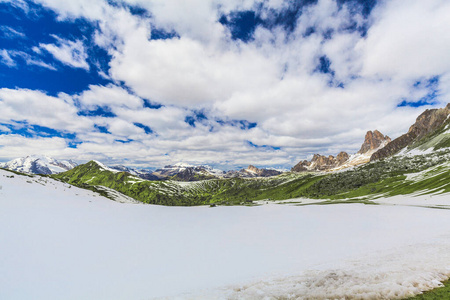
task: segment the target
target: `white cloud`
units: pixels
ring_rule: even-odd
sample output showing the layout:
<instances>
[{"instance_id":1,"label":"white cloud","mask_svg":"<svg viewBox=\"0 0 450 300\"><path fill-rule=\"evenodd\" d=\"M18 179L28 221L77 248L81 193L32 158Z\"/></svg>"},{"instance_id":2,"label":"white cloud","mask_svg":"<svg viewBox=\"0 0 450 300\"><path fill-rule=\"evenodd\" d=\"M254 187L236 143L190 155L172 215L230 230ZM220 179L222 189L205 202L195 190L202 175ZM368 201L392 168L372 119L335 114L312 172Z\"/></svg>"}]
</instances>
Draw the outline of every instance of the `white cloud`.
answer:
<instances>
[{"instance_id":1,"label":"white cloud","mask_svg":"<svg viewBox=\"0 0 450 300\"><path fill-rule=\"evenodd\" d=\"M57 130L73 132L85 130L92 127L92 122L88 118L77 116L77 109L74 105L71 98L63 94L58 97L49 96L39 91L23 89L12 89L2 88L0 91L0 110L2 113L0 116L0 122L5 123L9 123L13 120L18 121L26 121L31 124L52 128Z\"/></svg>"},{"instance_id":2,"label":"white cloud","mask_svg":"<svg viewBox=\"0 0 450 300\"><path fill-rule=\"evenodd\" d=\"M0 55L1 61L2 63L9 67L15 67L16 65L16 63L7 50L3 49L0 51Z\"/></svg>"},{"instance_id":3,"label":"white cloud","mask_svg":"<svg viewBox=\"0 0 450 300\"><path fill-rule=\"evenodd\" d=\"M450 26L450 2L443 0L433 0L427 1L413 0L406 2L399 0L386 2L374 12L374 23L369 30L367 38L360 41L360 46L364 60L363 76L375 76L391 78L403 78L413 80L418 77L427 77L441 74L450 70L450 58L448 54L450 47L450 37L448 33Z\"/></svg>"},{"instance_id":4,"label":"white cloud","mask_svg":"<svg viewBox=\"0 0 450 300\"><path fill-rule=\"evenodd\" d=\"M66 65L75 68L81 68L89 71L89 65L87 61L88 56L82 41L78 40L76 41L72 41L61 38L55 35L51 35L56 39L57 43L55 44L39 44L39 47L47 51L54 56L54 58Z\"/></svg>"},{"instance_id":5,"label":"white cloud","mask_svg":"<svg viewBox=\"0 0 450 300\"><path fill-rule=\"evenodd\" d=\"M46 63L40 59L22 51L1 49L3 50L0 50L0 58L2 59L2 63L10 67L17 67L17 59L21 59L24 63L30 66L36 66L44 68L51 70L56 71L55 67L51 65Z\"/></svg>"},{"instance_id":6,"label":"white cloud","mask_svg":"<svg viewBox=\"0 0 450 300\"><path fill-rule=\"evenodd\" d=\"M243 46L241 50L225 51L219 48L213 48L205 47L197 41L183 38L178 39L149 41L138 37L134 37L126 40L123 52L115 53L115 57L111 63L110 73L113 78L124 81L140 95L165 104L173 104L194 107L226 99L236 92L242 90L256 89L262 86L271 84L279 72L277 65L250 47Z\"/></svg>"},{"instance_id":7,"label":"white cloud","mask_svg":"<svg viewBox=\"0 0 450 300\"><path fill-rule=\"evenodd\" d=\"M3 37L10 39L21 38L26 38L26 35L22 32L18 31L13 28L12 27L3 25L4 26L0 26L0 31L2 31L3 35Z\"/></svg>"},{"instance_id":8,"label":"white cloud","mask_svg":"<svg viewBox=\"0 0 450 300\"><path fill-rule=\"evenodd\" d=\"M7 161L18 157L22 157L33 154L44 155L48 155L53 157L65 159L70 158L73 153L73 149L67 147L67 142L63 139L58 137L46 138L42 137L28 138L19 135L11 134L6 135L0 135L0 145L4 146L0 148L0 160Z\"/></svg>"},{"instance_id":9,"label":"white cloud","mask_svg":"<svg viewBox=\"0 0 450 300\"><path fill-rule=\"evenodd\" d=\"M107 86L96 86L92 85L77 98L83 106L88 108L92 108L96 106L106 106L125 107L133 109L137 109L142 108L143 104L143 100L136 96L130 94L122 88L111 84Z\"/></svg>"},{"instance_id":10,"label":"white cloud","mask_svg":"<svg viewBox=\"0 0 450 300\"><path fill-rule=\"evenodd\" d=\"M20 8L26 12L29 10L29 7L26 1L24 0L0 0L0 3L7 3L15 7L16 7Z\"/></svg>"},{"instance_id":11,"label":"white cloud","mask_svg":"<svg viewBox=\"0 0 450 300\"><path fill-rule=\"evenodd\" d=\"M38 92L9 90L0 92L7 99L18 97L19 101L2 100L0 104L5 122L21 115L23 120L59 129L70 128L84 143L70 153L83 160L100 156L118 162L125 159L159 165L181 160L195 163L281 165L289 166L313 153L336 154L341 150L357 152L366 131L377 129L394 138L405 132L424 108L396 107L402 100L417 101L431 91L426 85L412 86L417 81L425 81L433 76L440 75L437 101L440 106L450 95L448 85L450 81L449 36L445 31L449 26L450 4L446 0L410 1L393 0L378 3L368 20L345 5L340 8L334 0L321 0L303 9L294 31L289 33L281 26L256 28L253 40L245 43L231 39L229 29L218 22L219 16L238 10L259 9L263 18L288 5L287 1L193 0L127 0L122 2L147 8L151 17L132 15L126 7L110 5L104 0L74 0L66 3L58 0L38 0L47 7L56 10L61 21L81 17L94 22L99 26L93 41L108 51L112 58L108 76L117 83L104 86L92 86L78 95L50 97ZM56 44L43 44L33 50L39 56L44 49L66 65L89 70L84 41L74 41L55 36ZM78 117L74 100L84 109L93 109L97 106L108 106L117 118ZM258 124L256 128L244 130L229 124L221 125L214 120L247 120ZM164 40L150 40L152 27L176 33L180 36ZM184 121L195 110L202 110L208 118L191 126ZM316 72L321 56L328 57L333 75ZM3 63L13 66L19 54L4 50L0 53ZM143 98L165 105L159 109L143 108ZM56 110L62 117L51 115L43 109L56 102ZM139 123L151 128L155 133L147 134L133 123ZM94 124L107 127L111 135L95 131ZM369 26L366 35L348 28ZM257 148L250 146L247 140L262 147ZM118 86L119 81L133 92ZM270 146L282 148L275 152ZM312 27L314 32L305 34Z\"/></svg>"}]
</instances>

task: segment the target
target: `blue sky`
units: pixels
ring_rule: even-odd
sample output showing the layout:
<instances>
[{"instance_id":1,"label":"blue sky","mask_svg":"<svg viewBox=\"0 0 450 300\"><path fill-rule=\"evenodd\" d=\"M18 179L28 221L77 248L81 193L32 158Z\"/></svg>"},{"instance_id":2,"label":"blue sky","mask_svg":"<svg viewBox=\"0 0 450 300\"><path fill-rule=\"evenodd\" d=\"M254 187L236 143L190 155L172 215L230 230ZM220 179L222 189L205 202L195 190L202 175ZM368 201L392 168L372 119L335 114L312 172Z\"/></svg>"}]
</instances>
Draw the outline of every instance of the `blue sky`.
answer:
<instances>
[{"instance_id":1,"label":"blue sky","mask_svg":"<svg viewBox=\"0 0 450 300\"><path fill-rule=\"evenodd\" d=\"M0 157L0 162L31 154L42 154L82 162L95 159L111 164L124 164L141 167L156 167L178 162L212 165L224 169L240 167L250 164L267 167L288 168L315 153L336 155L340 151L357 152L367 131L376 129L395 138L406 131L420 112L427 108L440 107L449 101L450 88L449 27L450 4L446 0L412 1L314 0L294 1L272 0L164 0L73 0L69 3L56 0L0 0Z\"/></svg>"}]
</instances>

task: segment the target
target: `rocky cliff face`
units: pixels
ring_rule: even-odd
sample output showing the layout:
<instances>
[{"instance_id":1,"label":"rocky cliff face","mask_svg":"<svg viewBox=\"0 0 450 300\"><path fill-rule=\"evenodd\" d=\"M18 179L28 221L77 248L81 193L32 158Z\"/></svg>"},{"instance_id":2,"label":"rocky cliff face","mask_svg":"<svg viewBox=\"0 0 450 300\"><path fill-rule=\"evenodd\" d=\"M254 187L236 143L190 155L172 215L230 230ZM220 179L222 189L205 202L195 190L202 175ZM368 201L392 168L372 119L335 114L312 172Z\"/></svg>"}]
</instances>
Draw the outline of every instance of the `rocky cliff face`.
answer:
<instances>
[{"instance_id":1,"label":"rocky cliff face","mask_svg":"<svg viewBox=\"0 0 450 300\"><path fill-rule=\"evenodd\" d=\"M345 152L341 152L337 155L336 159L337 165L341 165L349 159L349 155Z\"/></svg>"},{"instance_id":2,"label":"rocky cliff face","mask_svg":"<svg viewBox=\"0 0 450 300\"><path fill-rule=\"evenodd\" d=\"M424 112L417 118L415 123L410 127L408 132L397 138L392 141L384 147L373 154L370 159L372 161L382 159L393 155L398 152L404 148L413 144L419 141L426 136L431 133L443 126L448 117L450 113L450 102L446 107L439 109L428 109Z\"/></svg>"},{"instance_id":3,"label":"rocky cliff face","mask_svg":"<svg viewBox=\"0 0 450 300\"><path fill-rule=\"evenodd\" d=\"M213 179L218 178L214 176L197 167L198 168L187 168L181 171L175 175L171 177L172 180L181 181L195 181Z\"/></svg>"},{"instance_id":4,"label":"rocky cliff face","mask_svg":"<svg viewBox=\"0 0 450 300\"><path fill-rule=\"evenodd\" d=\"M382 133L377 130L373 131L368 131L366 134L365 139L358 153L361 154L367 153L369 151L377 149L382 145L387 144L392 141L391 140L388 136L384 136Z\"/></svg>"},{"instance_id":5,"label":"rocky cliff face","mask_svg":"<svg viewBox=\"0 0 450 300\"><path fill-rule=\"evenodd\" d=\"M359 151L355 154L351 156L345 152L341 152L335 157L331 155L327 156L316 154L313 157L310 161L305 160L301 161L290 170L297 172L314 171L326 171L343 169L369 162L372 154L378 150L391 142L391 139L377 130L373 131L369 131L366 133L364 141Z\"/></svg>"},{"instance_id":6,"label":"rocky cliff face","mask_svg":"<svg viewBox=\"0 0 450 300\"><path fill-rule=\"evenodd\" d=\"M290 170L297 172L312 171L324 171L332 169L340 166L349 159L349 155L345 152L341 152L335 157L331 155L325 156L319 154L315 154L311 160L312 161L306 161L308 160L301 161Z\"/></svg>"}]
</instances>

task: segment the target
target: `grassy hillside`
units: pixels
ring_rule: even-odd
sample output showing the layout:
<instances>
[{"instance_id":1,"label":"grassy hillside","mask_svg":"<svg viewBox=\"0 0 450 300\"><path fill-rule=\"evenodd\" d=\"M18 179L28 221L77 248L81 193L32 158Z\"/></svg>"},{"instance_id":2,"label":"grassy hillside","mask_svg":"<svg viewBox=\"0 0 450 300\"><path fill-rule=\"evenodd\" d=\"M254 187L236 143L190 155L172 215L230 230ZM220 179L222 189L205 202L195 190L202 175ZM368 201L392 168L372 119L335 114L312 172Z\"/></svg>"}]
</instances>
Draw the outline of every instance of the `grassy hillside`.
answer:
<instances>
[{"instance_id":1,"label":"grassy hillside","mask_svg":"<svg viewBox=\"0 0 450 300\"><path fill-rule=\"evenodd\" d=\"M428 154L409 156L395 156L391 158L367 164L357 168L338 173L334 173L322 179L306 190L308 197L317 198L342 199L360 197L382 197L416 193L434 193L438 191L446 192L450 191L450 167L448 162L450 157L450 150L445 150Z\"/></svg>"},{"instance_id":2,"label":"grassy hillside","mask_svg":"<svg viewBox=\"0 0 450 300\"><path fill-rule=\"evenodd\" d=\"M252 201L265 199L280 200L303 197L307 198L336 200L349 199L367 199L404 194L450 192L450 170L449 166L450 150L445 150L428 154L409 156L397 156L384 160L370 163L357 168L335 173L286 173L278 176L263 178L247 178L213 179L191 182L182 182L173 180L161 181L148 181L124 172L112 172L104 169L93 161L75 168L67 172L54 175L52 177L83 188L95 189L96 186L104 186L118 191L137 200L147 203L166 205L181 205L185 206L211 204L231 205L248 203Z\"/></svg>"},{"instance_id":3,"label":"grassy hillside","mask_svg":"<svg viewBox=\"0 0 450 300\"><path fill-rule=\"evenodd\" d=\"M254 178L244 179L240 178L220 179L214 179L191 182L183 182L171 180L165 181L147 181L125 172L113 172L103 169L96 162L92 161L86 164L81 165L67 172L54 175L52 177L83 188L89 188L97 186L103 186L114 189L137 200L147 203L166 205L197 205L218 203L219 204L241 204L247 201L265 199L269 198L278 200L305 196L305 190L323 177L322 175L300 174L284 174L279 176L266 178Z\"/></svg>"}]
</instances>

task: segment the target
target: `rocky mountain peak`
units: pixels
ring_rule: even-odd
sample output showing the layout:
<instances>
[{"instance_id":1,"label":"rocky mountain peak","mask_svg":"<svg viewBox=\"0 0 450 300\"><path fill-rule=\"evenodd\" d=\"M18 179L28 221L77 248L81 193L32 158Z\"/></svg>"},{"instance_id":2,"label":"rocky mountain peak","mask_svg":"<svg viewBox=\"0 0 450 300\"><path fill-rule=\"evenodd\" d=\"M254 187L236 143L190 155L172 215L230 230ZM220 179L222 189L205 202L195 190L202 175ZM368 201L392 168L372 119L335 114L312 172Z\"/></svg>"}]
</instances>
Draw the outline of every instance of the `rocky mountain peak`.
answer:
<instances>
[{"instance_id":1,"label":"rocky mountain peak","mask_svg":"<svg viewBox=\"0 0 450 300\"><path fill-rule=\"evenodd\" d=\"M249 165L247 168L247 170L248 170L252 172L258 173L260 170L254 166L253 165Z\"/></svg>"},{"instance_id":2,"label":"rocky mountain peak","mask_svg":"<svg viewBox=\"0 0 450 300\"><path fill-rule=\"evenodd\" d=\"M384 144L385 145L391 141L391 140L386 134L386 136L377 130L372 131L368 131L365 136L365 139L359 151L358 152L359 154L363 154L369 151L377 149L382 145Z\"/></svg>"},{"instance_id":3,"label":"rocky mountain peak","mask_svg":"<svg viewBox=\"0 0 450 300\"><path fill-rule=\"evenodd\" d=\"M310 162L306 160L301 161L290 170L297 172L312 171L326 171L340 166L349 159L349 155L345 152L341 152L335 157L331 155L326 156L318 154L314 154Z\"/></svg>"},{"instance_id":4,"label":"rocky mountain peak","mask_svg":"<svg viewBox=\"0 0 450 300\"><path fill-rule=\"evenodd\" d=\"M348 153L347 153L343 151L339 153L336 158L338 166L339 165L341 165L349 159L349 157Z\"/></svg>"},{"instance_id":5,"label":"rocky mountain peak","mask_svg":"<svg viewBox=\"0 0 450 300\"><path fill-rule=\"evenodd\" d=\"M44 174L48 175L67 171L78 165L69 159L69 161L63 160L59 161L53 158L47 156L41 155L32 155L30 156L18 158L5 163L0 164L0 167L19 172L30 174Z\"/></svg>"},{"instance_id":6,"label":"rocky mountain peak","mask_svg":"<svg viewBox=\"0 0 450 300\"><path fill-rule=\"evenodd\" d=\"M446 122L450 114L450 103L443 108L437 109L428 109L418 116L415 123L410 127L407 133L395 139L383 148L373 154L370 159L372 161L391 156L408 146L412 145L428 135L442 127Z\"/></svg>"},{"instance_id":7,"label":"rocky mountain peak","mask_svg":"<svg viewBox=\"0 0 450 300\"><path fill-rule=\"evenodd\" d=\"M446 107L439 109L428 109L418 116L415 123L411 126L408 132L416 135L420 138L441 126L447 118L450 113L450 102Z\"/></svg>"},{"instance_id":8,"label":"rocky mountain peak","mask_svg":"<svg viewBox=\"0 0 450 300\"><path fill-rule=\"evenodd\" d=\"M341 152L335 157L331 155L326 156L318 154L314 154L311 160L312 161L302 160L290 170L298 172L313 171L329 171L342 169L362 164L368 162L371 154L388 144L392 140L387 136L383 135L379 130L375 130L366 132L364 143L362 145L360 150L356 154L351 156L347 153L343 151Z\"/></svg>"},{"instance_id":9,"label":"rocky mountain peak","mask_svg":"<svg viewBox=\"0 0 450 300\"><path fill-rule=\"evenodd\" d=\"M239 177L266 177L275 176L281 174L282 172L276 170L268 169L260 169L252 165L249 165L246 169L242 169L242 170L234 174L229 174L232 175L228 177L234 177L234 175L239 175Z\"/></svg>"}]
</instances>

